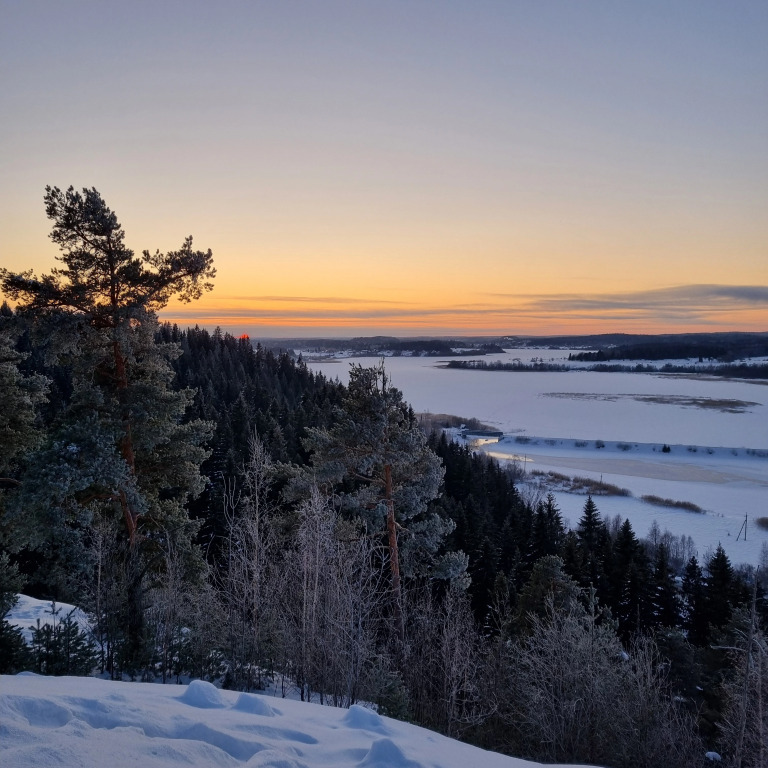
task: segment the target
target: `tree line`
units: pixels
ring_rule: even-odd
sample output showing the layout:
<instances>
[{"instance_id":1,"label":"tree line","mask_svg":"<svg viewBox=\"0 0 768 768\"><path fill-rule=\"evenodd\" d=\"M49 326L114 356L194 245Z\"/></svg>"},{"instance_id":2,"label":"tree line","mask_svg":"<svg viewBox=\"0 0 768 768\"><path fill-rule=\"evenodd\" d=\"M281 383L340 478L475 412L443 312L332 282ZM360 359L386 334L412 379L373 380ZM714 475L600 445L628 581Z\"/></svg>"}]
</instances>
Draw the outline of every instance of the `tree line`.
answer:
<instances>
[{"instance_id":1,"label":"tree line","mask_svg":"<svg viewBox=\"0 0 768 768\"><path fill-rule=\"evenodd\" d=\"M21 587L34 596L79 604L90 614L93 629L86 645L71 623L63 622L28 646L4 619L0 631L1 670L78 671L90 664L114 678L174 681L200 676L240 690L258 690L269 682L306 700L345 706L365 700L390 713L497 750L537 759L612 765L699 765L705 746L718 748L733 765L761 765L766 740L765 604L763 587L753 569L734 569L721 547L701 563L687 544L657 531L639 540L628 521L605 519L589 497L575 529L566 529L554 498L522 498L510 471L437 433L428 434L381 366L352 366L348 387L314 374L300 361L224 333L162 325L155 314L174 295L191 301L209 289L214 274L211 251L196 251L187 238L178 252L133 254L115 215L95 190L46 189L46 207L63 265L46 276L0 271L3 292L18 305L0 309L0 609L4 617Z\"/></svg>"}]
</instances>

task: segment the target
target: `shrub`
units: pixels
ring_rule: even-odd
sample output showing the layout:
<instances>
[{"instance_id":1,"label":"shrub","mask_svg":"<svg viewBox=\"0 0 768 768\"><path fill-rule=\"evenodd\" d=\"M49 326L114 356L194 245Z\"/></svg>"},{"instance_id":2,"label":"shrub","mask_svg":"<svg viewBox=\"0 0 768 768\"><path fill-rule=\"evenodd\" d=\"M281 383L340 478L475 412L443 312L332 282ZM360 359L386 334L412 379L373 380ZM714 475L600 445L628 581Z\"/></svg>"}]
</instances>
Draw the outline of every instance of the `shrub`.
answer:
<instances>
[{"instance_id":1,"label":"shrub","mask_svg":"<svg viewBox=\"0 0 768 768\"><path fill-rule=\"evenodd\" d=\"M31 659L35 672L46 675L75 675L84 676L90 674L97 661L97 655L91 645L88 637L78 626L73 616L74 610L56 623L60 611L52 602L51 611L54 623L41 625L39 618L36 627L32 630Z\"/></svg>"},{"instance_id":2,"label":"shrub","mask_svg":"<svg viewBox=\"0 0 768 768\"><path fill-rule=\"evenodd\" d=\"M658 506L674 508L697 513L703 513L703 509L695 503L687 501L678 501L668 498L664 498L654 495L644 495L640 497L644 502Z\"/></svg>"}]
</instances>

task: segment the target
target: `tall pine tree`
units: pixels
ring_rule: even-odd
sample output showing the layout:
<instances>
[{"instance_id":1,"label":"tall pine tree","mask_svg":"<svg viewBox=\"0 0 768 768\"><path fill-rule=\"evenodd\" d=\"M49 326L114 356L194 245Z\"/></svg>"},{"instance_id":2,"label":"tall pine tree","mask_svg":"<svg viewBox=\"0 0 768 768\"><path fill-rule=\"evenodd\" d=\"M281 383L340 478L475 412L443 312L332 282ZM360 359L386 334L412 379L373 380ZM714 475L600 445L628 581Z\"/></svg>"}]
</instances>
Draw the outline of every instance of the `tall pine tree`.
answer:
<instances>
[{"instance_id":1,"label":"tall pine tree","mask_svg":"<svg viewBox=\"0 0 768 768\"><path fill-rule=\"evenodd\" d=\"M61 248L60 266L39 278L30 271L18 273L0 269L0 284L7 295L19 302L18 312L32 324L34 337L41 345L47 341L49 359L66 362L71 367L74 392L42 448L31 458L17 501L18 516L27 518L29 546L68 543L62 570L87 567L84 539L93 520L113 520L116 536L120 520L126 540L130 642L137 652L143 641L142 585L157 558L158 541L171 533L189 542L193 532L185 511L186 500L204 487L199 468L206 455L202 445L210 431L203 422L183 422L194 393L189 390L174 391L171 360L181 352L176 343L156 343L158 325L155 313L173 297L190 302L212 287L210 280L215 274L211 252L195 251L188 237L179 250L164 254L145 251L139 258L125 244L125 234L116 216L94 188L77 191L48 187L45 194L46 213L53 223L50 238Z\"/></svg>"}]
</instances>

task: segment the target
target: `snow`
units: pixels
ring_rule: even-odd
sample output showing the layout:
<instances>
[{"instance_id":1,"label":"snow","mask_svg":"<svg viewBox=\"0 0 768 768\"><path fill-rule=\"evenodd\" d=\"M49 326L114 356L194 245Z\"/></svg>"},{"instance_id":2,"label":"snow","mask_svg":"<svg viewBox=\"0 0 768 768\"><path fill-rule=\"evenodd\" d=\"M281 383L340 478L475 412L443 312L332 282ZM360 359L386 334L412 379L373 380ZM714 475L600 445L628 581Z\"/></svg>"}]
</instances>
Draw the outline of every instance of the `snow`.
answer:
<instances>
[{"instance_id":1,"label":"snow","mask_svg":"<svg viewBox=\"0 0 768 768\"><path fill-rule=\"evenodd\" d=\"M445 362L435 358L394 357L386 359L386 368L394 385L403 391L405 398L417 412L446 413L468 418L474 417L504 432L579 439L768 449L768 386L761 380L727 380L718 378L646 373L604 373L576 370L564 372L498 372L442 368ZM518 357L526 363L536 356L546 362L563 363L570 350L519 349L485 356L481 360L509 362ZM349 362L365 366L378 364L381 358L355 358L349 361L308 363L310 367L344 383L348 382ZM717 407L718 402L726 400L754 403L735 413Z\"/></svg>"},{"instance_id":2,"label":"snow","mask_svg":"<svg viewBox=\"0 0 768 768\"><path fill-rule=\"evenodd\" d=\"M32 639L32 633L39 621L41 626L48 624L57 624L71 614L80 629L88 632L90 625L87 616L83 611L72 605L64 603L55 603L56 617L52 612L52 604L50 600L40 600L20 594L17 602L6 617L8 621L21 629L26 642L30 643Z\"/></svg>"},{"instance_id":3,"label":"snow","mask_svg":"<svg viewBox=\"0 0 768 768\"><path fill-rule=\"evenodd\" d=\"M764 381L637 373L601 373L578 370L563 372L502 372L444 369L438 359L390 357L385 363L394 386L398 387L417 412L445 413L465 418L474 417L509 436L502 443L485 445L480 449L534 469L601 479L631 490L632 497L600 497L595 500L604 517L628 517L637 533L645 536L653 521L677 535L692 536L701 557L721 543L733 562L757 564L768 533L754 525L754 518L768 516L768 387ZM482 357L487 362L537 359L547 363L565 364L570 350L526 348ZM648 494L698 504L705 514L652 506L639 499ZM581 515L585 497L566 493L555 493L562 512L574 525ZM347 382L349 366L347 362L309 363L313 369ZM379 358L356 358L350 361L362 365L375 365ZM747 541L738 535L746 513L748 520ZM660 453L664 443L672 447L669 454ZM595 449L595 440L606 444L604 449ZM516 443L518 436L531 442Z\"/></svg>"},{"instance_id":4,"label":"snow","mask_svg":"<svg viewBox=\"0 0 768 768\"><path fill-rule=\"evenodd\" d=\"M243 766L250 768L465 768L472 765L487 768L531 768L539 764L488 752L409 724L396 721L356 705L348 710L219 689L204 681L194 681L188 686L117 682L93 678L46 677L25 673L15 676L0 676L0 764L15 768L37 768L41 765L87 768L142 766L148 768Z\"/></svg>"},{"instance_id":5,"label":"snow","mask_svg":"<svg viewBox=\"0 0 768 768\"><path fill-rule=\"evenodd\" d=\"M593 442L531 437L529 442L521 444L508 437L498 443L482 446L480 450L502 461L510 461L525 469L527 477L519 484L523 490L538 478L532 472L556 472L570 476L586 477L628 489L632 496L596 496L594 500L604 518L619 516L629 519L638 535L645 536L655 519L661 530L692 537L700 560L721 544L733 563L758 564L763 547L768 545L768 531L755 525L755 517L768 516L768 456L725 447L670 445L670 453L663 453L659 444L605 442L603 448L597 448ZM564 517L574 525L581 516L585 500L585 496L555 491L554 495ZM640 499L645 495L654 495L666 499L691 502L702 508L702 513L652 505ZM742 528L747 515L746 539Z\"/></svg>"}]
</instances>

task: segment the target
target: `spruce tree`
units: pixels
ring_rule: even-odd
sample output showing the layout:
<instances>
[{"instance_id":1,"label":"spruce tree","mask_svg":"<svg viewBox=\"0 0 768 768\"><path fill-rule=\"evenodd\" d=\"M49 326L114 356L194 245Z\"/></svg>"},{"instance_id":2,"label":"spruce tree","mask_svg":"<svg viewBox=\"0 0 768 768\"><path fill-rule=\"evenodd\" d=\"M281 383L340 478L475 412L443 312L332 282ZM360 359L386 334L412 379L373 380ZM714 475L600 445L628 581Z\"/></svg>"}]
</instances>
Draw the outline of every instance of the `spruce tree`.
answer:
<instances>
[{"instance_id":1,"label":"spruce tree","mask_svg":"<svg viewBox=\"0 0 768 768\"><path fill-rule=\"evenodd\" d=\"M647 624L649 619L651 591L651 579L650 566L644 547L637 539L628 518L620 528L612 547L607 592L609 596L608 604L615 613L618 623L619 634L625 642Z\"/></svg>"},{"instance_id":2,"label":"spruce tree","mask_svg":"<svg viewBox=\"0 0 768 768\"><path fill-rule=\"evenodd\" d=\"M23 356L15 349L14 338L13 317L5 311L0 314L0 488L12 488L18 485L17 473L19 460L37 444L41 438L36 409L44 400L48 383L45 377L38 375L24 376L18 368ZM3 308L8 311L8 305L4 302Z\"/></svg>"},{"instance_id":3,"label":"spruce tree","mask_svg":"<svg viewBox=\"0 0 768 768\"><path fill-rule=\"evenodd\" d=\"M706 600L708 623L715 628L721 628L727 625L732 615L735 582L733 569L729 559L722 546L719 545L707 564L706 591Z\"/></svg>"},{"instance_id":4,"label":"spruce tree","mask_svg":"<svg viewBox=\"0 0 768 768\"><path fill-rule=\"evenodd\" d=\"M695 556L692 556L686 565L684 572L681 589L682 603L682 625L687 634L688 641L695 646L702 646L709 638L709 625L704 578L702 570Z\"/></svg>"},{"instance_id":5,"label":"spruce tree","mask_svg":"<svg viewBox=\"0 0 768 768\"><path fill-rule=\"evenodd\" d=\"M657 549L654 567L652 594L653 626L658 627L674 628L679 626L681 606L673 570L670 563L668 547L662 542Z\"/></svg>"},{"instance_id":6,"label":"spruce tree","mask_svg":"<svg viewBox=\"0 0 768 768\"><path fill-rule=\"evenodd\" d=\"M9 607L8 601L13 599L22 583L16 563L9 560L8 551L18 550L21 545L18 528L6 513L8 498L19 488L23 462L26 454L39 443L42 438L37 411L44 399L48 381L41 375L22 375L18 366L24 357L15 350L13 326L13 313L4 301L0 311L0 618L4 616ZM13 645L17 639L9 628L4 637Z\"/></svg>"},{"instance_id":7,"label":"spruce tree","mask_svg":"<svg viewBox=\"0 0 768 768\"><path fill-rule=\"evenodd\" d=\"M608 536L602 518L590 494L585 503L582 516L578 523L576 533L583 560L583 566L580 575L580 583L586 587L590 585L598 590L598 596L601 600L605 600L605 556Z\"/></svg>"},{"instance_id":8,"label":"spruce tree","mask_svg":"<svg viewBox=\"0 0 768 768\"><path fill-rule=\"evenodd\" d=\"M562 545L565 532L559 508L552 493L548 493L546 499L538 503L533 519L531 542L531 561L535 563L539 558L550 555L557 555Z\"/></svg>"},{"instance_id":9,"label":"spruce tree","mask_svg":"<svg viewBox=\"0 0 768 768\"><path fill-rule=\"evenodd\" d=\"M86 633L80 628L73 615L74 609L64 617L60 617L61 610L53 602L49 611L52 617L52 622L42 624L38 618L36 627L32 629L31 659L34 670L40 674L56 676L67 675L88 676L96 664L97 656Z\"/></svg>"}]
</instances>

